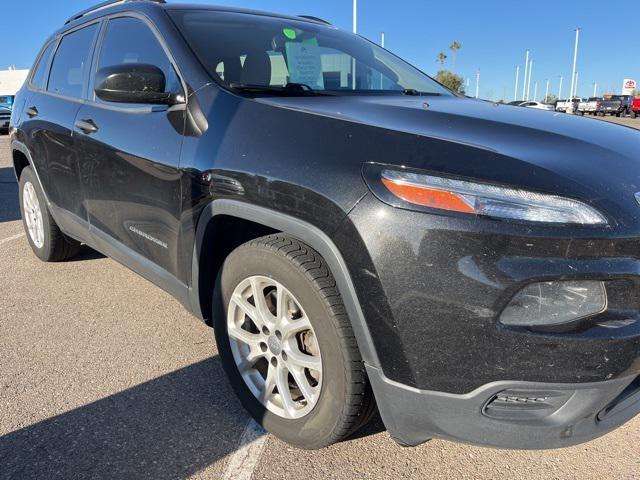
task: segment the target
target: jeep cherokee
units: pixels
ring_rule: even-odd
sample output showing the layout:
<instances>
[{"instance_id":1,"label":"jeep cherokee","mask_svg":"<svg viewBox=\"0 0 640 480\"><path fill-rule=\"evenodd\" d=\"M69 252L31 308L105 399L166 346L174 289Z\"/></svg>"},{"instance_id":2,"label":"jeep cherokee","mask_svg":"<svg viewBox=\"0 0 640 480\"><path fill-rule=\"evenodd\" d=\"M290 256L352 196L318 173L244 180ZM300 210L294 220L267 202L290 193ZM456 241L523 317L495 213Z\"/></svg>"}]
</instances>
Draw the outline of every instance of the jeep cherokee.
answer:
<instances>
[{"instance_id":1,"label":"jeep cherokee","mask_svg":"<svg viewBox=\"0 0 640 480\"><path fill-rule=\"evenodd\" d=\"M214 327L218 351L234 390L249 413L269 431L293 445L316 449L348 437L379 411L389 433L402 445L415 445L434 437L508 448L556 448L587 441L620 426L640 412L640 133L620 126L463 98L377 45L313 17L294 17L246 10L138 0L108 2L74 16L45 43L28 80L17 96L11 122L11 146L24 224L32 250L43 262L70 259L83 243L115 259L170 293L195 315Z\"/></svg>"}]
</instances>

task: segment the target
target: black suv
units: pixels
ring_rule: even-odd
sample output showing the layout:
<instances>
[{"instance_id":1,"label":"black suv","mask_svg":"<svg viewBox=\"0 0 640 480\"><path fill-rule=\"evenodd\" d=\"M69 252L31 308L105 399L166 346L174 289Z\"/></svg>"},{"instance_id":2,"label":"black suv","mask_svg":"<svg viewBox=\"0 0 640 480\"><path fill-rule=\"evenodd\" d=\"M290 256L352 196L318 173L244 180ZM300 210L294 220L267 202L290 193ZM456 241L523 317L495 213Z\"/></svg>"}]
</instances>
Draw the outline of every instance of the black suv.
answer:
<instances>
[{"instance_id":1,"label":"black suv","mask_svg":"<svg viewBox=\"0 0 640 480\"><path fill-rule=\"evenodd\" d=\"M192 313L215 327L217 347L231 383L247 410L271 432L295 446L316 449L346 437L367 422L378 409L391 435L402 444L415 445L433 437L511 448L554 448L590 440L623 424L640 412L640 133L621 126L462 98L377 45L311 17L292 17L238 9L165 4L161 1L117 1L77 14L46 42L27 82L17 96L11 124L11 146L25 227L34 253L45 262L69 259L83 243L112 257L172 294Z\"/></svg>"}]
</instances>

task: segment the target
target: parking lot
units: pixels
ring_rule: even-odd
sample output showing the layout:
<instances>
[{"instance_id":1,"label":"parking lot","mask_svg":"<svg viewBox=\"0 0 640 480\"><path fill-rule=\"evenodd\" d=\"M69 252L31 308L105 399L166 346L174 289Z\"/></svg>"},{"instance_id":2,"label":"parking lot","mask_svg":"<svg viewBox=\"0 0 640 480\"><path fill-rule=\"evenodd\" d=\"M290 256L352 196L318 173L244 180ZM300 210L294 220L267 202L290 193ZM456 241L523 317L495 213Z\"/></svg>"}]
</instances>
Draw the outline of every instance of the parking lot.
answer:
<instances>
[{"instance_id":1,"label":"parking lot","mask_svg":"<svg viewBox=\"0 0 640 480\"><path fill-rule=\"evenodd\" d=\"M542 452L500 451L435 440L413 449L396 446L378 420L356 438L317 452L297 450L254 428L224 378L211 330L191 316L172 297L113 261L87 249L75 261L45 265L32 254L22 232L16 184L9 156L7 137L0 137L0 479L140 478L159 479L190 478L278 479L439 478L523 478L640 479L640 417L602 439L569 449ZM605 119L640 128L640 119Z\"/></svg>"}]
</instances>

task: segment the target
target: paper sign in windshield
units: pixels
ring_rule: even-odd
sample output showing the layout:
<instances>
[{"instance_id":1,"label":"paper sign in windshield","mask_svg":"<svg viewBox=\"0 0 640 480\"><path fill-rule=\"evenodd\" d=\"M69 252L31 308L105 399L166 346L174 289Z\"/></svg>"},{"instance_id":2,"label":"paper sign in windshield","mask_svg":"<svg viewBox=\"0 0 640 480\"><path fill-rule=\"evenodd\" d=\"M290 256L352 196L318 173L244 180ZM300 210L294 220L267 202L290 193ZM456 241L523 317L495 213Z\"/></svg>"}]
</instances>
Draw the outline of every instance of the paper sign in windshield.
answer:
<instances>
[{"instance_id":1,"label":"paper sign in windshield","mask_svg":"<svg viewBox=\"0 0 640 480\"><path fill-rule=\"evenodd\" d=\"M314 89L323 89L324 85L320 52L320 47L311 43L306 43L286 42L286 49L289 73L289 82L305 84Z\"/></svg>"}]
</instances>

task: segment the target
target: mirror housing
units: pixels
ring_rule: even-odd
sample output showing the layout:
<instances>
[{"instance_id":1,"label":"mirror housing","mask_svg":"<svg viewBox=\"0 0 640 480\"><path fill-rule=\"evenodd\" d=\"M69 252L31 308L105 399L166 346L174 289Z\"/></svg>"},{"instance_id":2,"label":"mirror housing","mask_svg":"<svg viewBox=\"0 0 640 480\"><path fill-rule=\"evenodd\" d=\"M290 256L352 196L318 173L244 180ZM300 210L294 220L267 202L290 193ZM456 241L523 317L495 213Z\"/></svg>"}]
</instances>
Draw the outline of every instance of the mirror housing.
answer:
<instances>
[{"instance_id":1,"label":"mirror housing","mask_svg":"<svg viewBox=\"0 0 640 480\"><path fill-rule=\"evenodd\" d=\"M178 94L165 92L166 84L166 79L163 71L154 65L129 63L106 67L99 70L96 75L95 88L95 93L98 98L104 101L120 103L171 105L178 103Z\"/></svg>"}]
</instances>

